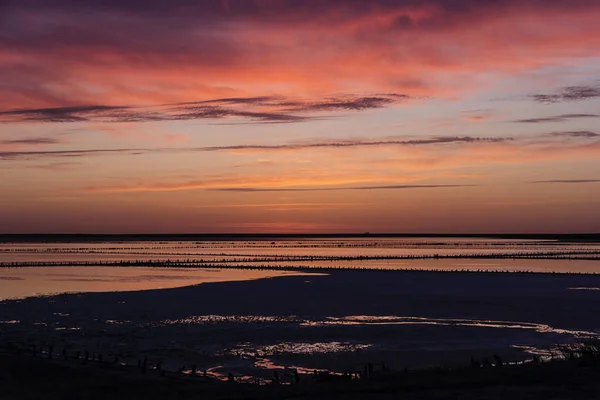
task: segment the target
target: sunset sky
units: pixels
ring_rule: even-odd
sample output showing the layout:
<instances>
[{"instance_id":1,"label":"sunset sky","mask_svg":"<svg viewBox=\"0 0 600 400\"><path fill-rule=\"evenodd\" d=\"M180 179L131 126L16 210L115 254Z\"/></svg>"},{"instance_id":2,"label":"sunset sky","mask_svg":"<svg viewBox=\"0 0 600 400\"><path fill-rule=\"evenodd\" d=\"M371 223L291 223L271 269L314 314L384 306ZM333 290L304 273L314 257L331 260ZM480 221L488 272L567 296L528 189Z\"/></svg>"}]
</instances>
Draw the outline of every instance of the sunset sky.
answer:
<instances>
[{"instance_id":1,"label":"sunset sky","mask_svg":"<svg viewBox=\"0 0 600 400\"><path fill-rule=\"evenodd\" d=\"M600 0L49 0L0 0L0 233L193 233L260 232L545 233L600 232Z\"/></svg>"}]
</instances>

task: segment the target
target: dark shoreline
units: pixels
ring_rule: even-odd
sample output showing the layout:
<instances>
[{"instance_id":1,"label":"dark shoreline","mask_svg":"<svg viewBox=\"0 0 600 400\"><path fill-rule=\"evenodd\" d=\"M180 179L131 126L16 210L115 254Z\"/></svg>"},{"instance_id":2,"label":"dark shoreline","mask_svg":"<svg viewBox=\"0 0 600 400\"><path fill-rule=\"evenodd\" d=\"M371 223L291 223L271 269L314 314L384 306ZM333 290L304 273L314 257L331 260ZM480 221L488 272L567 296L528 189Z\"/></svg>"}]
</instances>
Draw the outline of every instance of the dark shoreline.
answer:
<instances>
[{"instance_id":1,"label":"dark shoreline","mask_svg":"<svg viewBox=\"0 0 600 400\"><path fill-rule=\"evenodd\" d=\"M425 370L393 371L375 374L368 379L346 379L342 377L316 377L302 374L297 384L287 385L257 385L249 383L221 382L199 376L194 377L173 373L160 374L156 371L149 371L142 375L134 368L103 365L91 361L87 363L42 359L12 352L0 352L0 398L5 399L147 399L259 399L389 399L401 397L405 399L434 399L449 398L502 400L508 397L534 399L596 399L600 394L600 382L597 378L600 362L597 354L566 360L556 360L539 364L535 363L484 368L462 367L452 369L433 368Z\"/></svg>"},{"instance_id":2,"label":"dark shoreline","mask_svg":"<svg viewBox=\"0 0 600 400\"><path fill-rule=\"evenodd\" d=\"M198 264L171 262L134 261L130 262L67 262L63 263L49 262L0 263L0 269L39 268L67 267L71 268L92 267L123 268L133 268L140 267L144 268L201 269L211 270L215 269L249 271L277 271L316 275L323 274L327 275L338 272L397 274L403 273L418 274L437 274L448 275L452 274L475 275L510 275L533 276L539 275L560 276L600 276L600 272L580 272L576 271L570 272L544 271L518 270L504 270L482 269L475 270L465 269L440 269L432 268L428 269L410 268L387 269L381 268L335 267L327 267L250 265L204 264ZM563 261L569 259L548 259L556 261ZM584 262L589 259L576 259ZM454 259L470 259L468 258L450 258ZM595 258L590 260L599 260Z\"/></svg>"},{"instance_id":3,"label":"dark shoreline","mask_svg":"<svg viewBox=\"0 0 600 400\"><path fill-rule=\"evenodd\" d=\"M0 243L75 243L98 242L164 241L222 241L226 240L237 241L257 241L311 239L343 239L366 238L473 238L527 240L551 240L563 242L600 242L600 233L550 234L468 234L438 234L434 233L422 234L398 233L369 233L309 234L241 234L237 233L223 234L206 233L194 234L41 234L0 234Z\"/></svg>"}]
</instances>

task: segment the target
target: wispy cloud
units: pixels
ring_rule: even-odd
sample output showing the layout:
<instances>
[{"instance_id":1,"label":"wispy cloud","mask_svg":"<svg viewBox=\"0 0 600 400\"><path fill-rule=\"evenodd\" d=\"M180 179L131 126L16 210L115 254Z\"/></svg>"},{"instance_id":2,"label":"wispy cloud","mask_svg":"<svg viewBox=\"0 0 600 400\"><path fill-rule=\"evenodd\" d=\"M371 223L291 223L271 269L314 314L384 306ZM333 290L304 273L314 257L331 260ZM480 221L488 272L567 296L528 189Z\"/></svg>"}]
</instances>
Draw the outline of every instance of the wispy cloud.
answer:
<instances>
[{"instance_id":1,"label":"wispy cloud","mask_svg":"<svg viewBox=\"0 0 600 400\"><path fill-rule=\"evenodd\" d=\"M186 152L253 151L262 152L300 150L330 148L382 147L389 146L424 146L469 143L495 143L511 141L515 139L508 137L477 137L465 136L461 137L449 136L418 139L396 140L379 140L375 141L361 140L329 141L290 143L278 145L258 145L248 144L224 146L191 147L171 148L136 148L102 149L64 150L40 151L6 151L0 152L0 159L30 159L48 157L79 157L89 155L112 155L123 154L134 155L147 153L168 152Z\"/></svg>"},{"instance_id":2,"label":"wispy cloud","mask_svg":"<svg viewBox=\"0 0 600 400\"><path fill-rule=\"evenodd\" d=\"M150 151L157 151L162 149L151 149L153 150L145 149L84 149L80 150L66 150L44 151L0 151L0 159L8 160L21 159L36 159L49 157L50 158L73 157L82 157L88 155L125 154L134 155L144 153Z\"/></svg>"},{"instance_id":3,"label":"wispy cloud","mask_svg":"<svg viewBox=\"0 0 600 400\"><path fill-rule=\"evenodd\" d=\"M79 168L84 164L80 162L72 162L67 161L63 162L57 162L46 164L31 166L34 168L50 170L67 170L72 169Z\"/></svg>"},{"instance_id":4,"label":"wispy cloud","mask_svg":"<svg viewBox=\"0 0 600 400\"><path fill-rule=\"evenodd\" d=\"M535 101L542 103L556 103L570 101L580 101L600 97L600 86L570 86L564 88L556 93L550 94L531 94L529 97Z\"/></svg>"},{"instance_id":5,"label":"wispy cloud","mask_svg":"<svg viewBox=\"0 0 600 400\"><path fill-rule=\"evenodd\" d=\"M89 193L122 193L145 192L172 192L198 190L221 192L259 193L264 192L317 192L363 190L398 190L471 187L478 185L454 184L373 184L373 182L393 181L392 179L376 174L370 174L364 175L358 174L350 176L346 175L324 176L318 173L305 171L302 178L291 172L276 179L263 176L232 175L204 178L206 179L178 182L158 182L134 183L115 186L90 186L83 190ZM402 178L406 181L414 179ZM402 179L395 179L396 183Z\"/></svg>"},{"instance_id":6,"label":"wispy cloud","mask_svg":"<svg viewBox=\"0 0 600 400\"><path fill-rule=\"evenodd\" d=\"M466 111L462 111L462 120L470 122L480 122L485 121L491 118L492 117L492 113L488 110L464 110Z\"/></svg>"},{"instance_id":7,"label":"wispy cloud","mask_svg":"<svg viewBox=\"0 0 600 400\"><path fill-rule=\"evenodd\" d=\"M328 98L315 102L306 102L286 103L281 105L288 106L290 111L299 112L310 112L333 111L347 110L354 111L360 111L369 109L380 108L401 101L409 100L412 97L405 95L391 94L383 95L361 97L336 97Z\"/></svg>"},{"instance_id":8,"label":"wispy cloud","mask_svg":"<svg viewBox=\"0 0 600 400\"><path fill-rule=\"evenodd\" d=\"M523 119L512 121L519 123L548 123L565 122L572 119L592 118L596 118L600 117L600 115L596 114L580 113L575 113L573 114L563 114L546 117Z\"/></svg>"},{"instance_id":9,"label":"wispy cloud","mask_svg":"<svg viewBox=\"0 0 600 400\"><path fill-rule=\"evenodd\" d=\"M22 145L26 146L30 145L32 146L41 145L45 145L58 144L62 142L54 138L42 137L33 137L31 138L16 139L10 140L6 140L0 141L0 144L5 145Z\"/></svg>"},{"instance_id":10,"label":"wispy cloud","mask_svg":"<svg viewBox=\"0 0 600 400\"><path fill-rule=\"evenodd\" d=\"M595 132L589 131L566 131L564 132L553 132L548 135L551 136L568 137L577 138L593 138L600 137L600 134Z\"/></svg>"},{"instance_id":11,"label":"wispy cloud","mask_svg":"<svg viewBox=\"0 0 600 400\"><path fill-rule=\"evenodd\" d=\"M443 136L416 138L407 138L372 140L359 139L307 141L268 145L264 144L245 144L222 146L138 148L92 149L51 150L34 151L30 150L14 151L0 151L0 159L6 160L25 159L32 160L46 158L68 158L90 156L140 155L154 153L183 153L206 152L255 153L272 153L294 151L328 149L356 149L372 147L390 148L399 147L431 147L452 145L457 146L494 145L513 144L513 151L537 144L541 145L548 152L559 149L564 141L557 141L548 142L548 137L567 137L577 141L582 149L595 148L598 143L594 142L600 135L590 131L567 131L563 132L551 132L532 136L512 137Z\"/></svg>"},{"instance_id":12,"label":"wispy cloud","mask_svg":"<svg viewBox=\"0 0 600 400\"><path fill-rule=\"evenodd\" d=\"M437 137L420 139L398 140L379 140L375 141L361 140L331 141L300 143L293 143L277 145L236 145L195 148L196 151L227 151L250 150L260 151L279 150L296 150L322 148L337 148L393 146L418 146L442 144L463 143L495 143L515 140L510 137L479 137L465 136L461 137L455 136Z\"/></svg>"},{"instance_id":13,"label":"wispy cloud","mask_svg":"<svg viewBox=\"0 0 600 400\"><path fill-rule=\"evenodd\" d=\"M129 109L129 107L118 106L94 105L89 106L67 107L44 108L32 109L21 109L0 111L0 122L76 122L89 121L91 116L98 118L110 118L119 115L127 115L124 111Z\"/></svg>"},{"instance_id":14,"label":"wispy cloud","mask_svg":"<svg viewBox=\"0 0 600 400\"><path fill-rule=\"evenodd\" d=\"M450 188L475 187L479 185L383 185L379 186L363 186L341 187L331 187L309 188L262 188L246 187L224 188L214 188L209 190L215 191L236 192L302 192L325 191L336 191L359 190L394 190L415 189L438 188Z\"/></svg>"},{"instance_id":15,"label":"wispy cloud","mask_svg":"<svg viewBox=\"0 0 600 400\"><path fill-rule=\"evenodd\" d=\"M278 96L271 96L240 98L225 98L201 101L159 105L154 107L93 105L86 106L8 110L0 111L0 122L40 122L51 123L84 122L110 123L172 121L183 120L214 120L236 118L257 122L272 123L299 122L312 119L318 114L345 111L362 111L384 107L410 99L407 95L391 93L371 96L347 95L317 99L301 99Z\"/></svg>"},{"instance_id":16,"label":"wispy cloud","mask_svg":"<svg viewBox=\"0 0 600 400\"><path fill-rule=\"evenodd\" d=\"M372 205L373 204L346 202L348 203L332 202L321 202L317 203L252 203L230 204L218 204L196 205L191 208L213 208L217 209L222 208L226 209L245 208L256 208L279 209L283 210L294 209L320 209L340 207L352 207Z\"/></svg>"},{"instance_id":17,"label":"wispy cloud","mask_svg":"<svg viewBox=\"0 0 600 400\"><path fill-rule=\"evenodd\" d=\"M571 184L592 183L600 183L600 179L597 180L593 179L567 179L563 180L549 180L535 181L531 183L542 184L550 184L554 183L565 184Z\"/></svg>"},{"instance_id":18,"label":"wispy cloud","mask_svg":"<svg viewBox=\"0 0 600 400\"><path fill-rule=\"evenodd\" d=\"M302 99L279 96L264 96L244 98L227 98L172 104L175 106L179 106L183 108L197 106L204 107L228 105L233 106L246 105L277 108L290 112L334 111L343 110L352 110L357 111L384 107L391 104L412 99L412 97L405 94L389 93L384 94L364 95L347 94L335 96L331 96L318 99Z\"/></svg>"}]
</instances>

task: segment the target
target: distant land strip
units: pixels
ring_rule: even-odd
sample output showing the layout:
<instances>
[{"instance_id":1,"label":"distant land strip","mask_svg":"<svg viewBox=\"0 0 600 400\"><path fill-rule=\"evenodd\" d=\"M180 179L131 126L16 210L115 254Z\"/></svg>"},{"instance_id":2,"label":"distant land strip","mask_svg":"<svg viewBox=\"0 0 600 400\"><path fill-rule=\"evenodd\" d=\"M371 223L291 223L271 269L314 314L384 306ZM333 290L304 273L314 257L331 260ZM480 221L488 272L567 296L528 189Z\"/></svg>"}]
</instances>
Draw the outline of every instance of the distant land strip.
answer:
<instances>
[{"instance_id":1,"label":"distant land strip","mask_svg":"<svg viewBox=\"0 0 600 400\"><path fill-rule=\"evenodd\" d=\"M238 255L232 256L224 254L209 255L209 260L192 253L186 254L179 253L175 254L163 253L162 256L187 257L183 259L179 258L165 260L139 259L112 261L26 261L0 262L0 267L10 263L19 266L23 264L33 264L25 266L35 266L39 264L56 265L52 263L58 263L62 266L78 263L83 263L78 265L88 265L98 263L120 263L126 266L133 264L137 265L154 263L170 265L176 264L191 265L218 264L225 263L229 264L233 263L290 262L339 261L399 260L438 259L549 259L553 260L560 259L578 260L585 259L600 260L600 250L576 250L572 251L555 251L525 252L509 253L511 252L489 253L431 254L387 255L287 255ZM87 254L84 252L74 252L70 251L64 252L59 251L56 253L79 254ZM12 251L0 250L0 253L21 253L24 251ZM146 254L150 256L162 255L154 253L137 253L137 255ZM106 252L105 254L120 254L118 253ZM227 258L215 259L214 256ZM94 255L99 252L89 252Z\"/></svg>"},{"instance_id":2,"label":"distant land strip","mask_svg":"<svg viewBox=\"0 0 600 400\"><path fill-rule=\"evenodd\" d=\"M516 234L512 233L502 234L463 233L459 234L427 233L420 234L402 233L365 233L330 233L326 234L316 233L295 234L291 233L210 233L188 234L0 234L0 243L68 243L154 241L213 241L278 240L319 239L383 238L476 238L501 239L550 240L569 242L600 242L600 233L574 233L570 234L550 233L538 234L534 233L528 234Z\"/></svg>"}]
</instances>

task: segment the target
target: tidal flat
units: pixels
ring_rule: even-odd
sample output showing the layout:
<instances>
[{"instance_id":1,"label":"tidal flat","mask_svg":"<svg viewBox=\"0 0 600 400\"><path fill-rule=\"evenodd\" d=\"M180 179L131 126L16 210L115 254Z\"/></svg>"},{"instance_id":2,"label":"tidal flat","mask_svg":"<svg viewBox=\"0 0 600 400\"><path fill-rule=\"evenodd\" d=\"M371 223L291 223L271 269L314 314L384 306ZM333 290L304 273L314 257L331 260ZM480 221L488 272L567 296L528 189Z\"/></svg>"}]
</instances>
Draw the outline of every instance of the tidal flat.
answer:
<instances>
[{"instance_id":1,"label":"tidal flat","mask_svg":"<svg viewBox=\"0 0 600 400\"><path fill-rule=\"evenodd\" d=\"M289 384L299 375L360 376L369 367L383 372L510 363L559 357L562 347L596 340L600 335L600 246L597 241L549 238L387 237L254 237L239 239L179 238L90 241L45 237L43 241L8 240L0 246L0 345L42 358L66 359L77 362L108 360L124 368L154 368L184 376L266 384L276 379Z\"/></svg>"},{"instance_id":2,"label":"tidal flat","mask_svg":"<svg viewBox=\"0 0 600 400\"><path fill-rule=\"evenodd\" d=\"M294 368L303 373L326 370L337 374L361 372L368 363L394 370L465 365L473 358L483 360L499 356L506 362L530 359L535 354L551 357L554 346L596 339L600 333L600 276L588 275L410 271L336 271L326 274L275 277L247 281L206 283L178 288L117 292L64 294L0 301L0 336L3 342L37 348L41 355L51 351L57 354L100 356L134 366L142 360L167 370L225 379L230 373L240 381L271 380L274 371Z\"/></svg>"}]
</instances>

